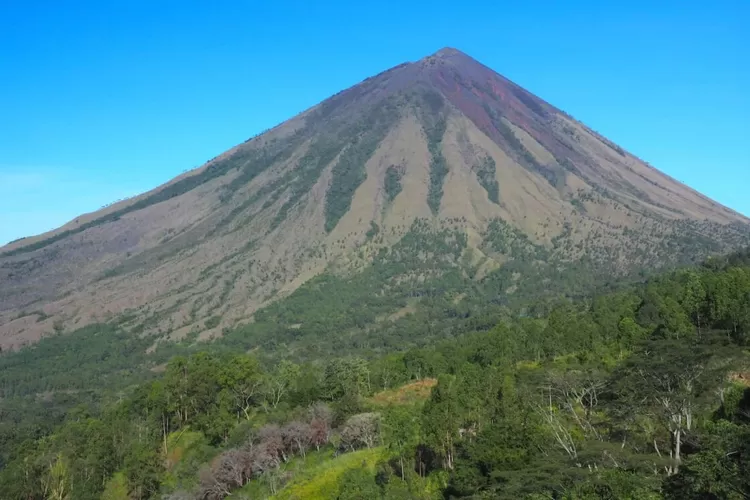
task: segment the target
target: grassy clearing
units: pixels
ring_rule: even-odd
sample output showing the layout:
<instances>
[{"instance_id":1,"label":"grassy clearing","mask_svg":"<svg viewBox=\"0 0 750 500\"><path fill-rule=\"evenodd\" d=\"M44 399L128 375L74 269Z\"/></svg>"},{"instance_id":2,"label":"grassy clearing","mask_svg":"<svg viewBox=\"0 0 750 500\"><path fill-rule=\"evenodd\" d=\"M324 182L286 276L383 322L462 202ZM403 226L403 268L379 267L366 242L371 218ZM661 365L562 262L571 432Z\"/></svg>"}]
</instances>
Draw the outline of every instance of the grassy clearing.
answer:
<instances>
[{"instance_id":1,"label":"grassy clearing","mask_svg":"<svg viewBox=\"0 0 750 500\"><path fill-rule=\"evenodd\" d=\"M432 378L426 378L402 386L397 388L380 392L370 398L370 402L376 406L403 405L411 404L425 401L430 395L432 388L437 384L437 380Z\"/></svg>"},{"instance_id":2,"label":"grassy clearing","mask_svg":"<svg viewBox=\"0 0 750 500\"><path fill-rule=\"evenodd\" d=\"M277 500L319 500L335 498L338 492L340 477L350 469L367 469L373 472L378 461L386 457L386 452L384 448L380 448L367 449L341 455L334 459L318 463L314 466L298 472L289 484L276 495L270 498Z\"/></svg>"}]
</instances>

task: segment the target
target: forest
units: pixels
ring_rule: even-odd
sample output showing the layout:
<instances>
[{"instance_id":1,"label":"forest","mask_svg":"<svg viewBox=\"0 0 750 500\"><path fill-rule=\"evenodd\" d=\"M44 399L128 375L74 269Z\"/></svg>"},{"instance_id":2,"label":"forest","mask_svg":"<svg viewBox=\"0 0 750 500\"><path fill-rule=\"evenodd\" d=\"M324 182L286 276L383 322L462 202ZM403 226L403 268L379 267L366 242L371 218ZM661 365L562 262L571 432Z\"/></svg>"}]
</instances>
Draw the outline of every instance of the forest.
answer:
<instances>
[{"instance_id":1,"label":"forest","mask_svg":"<svg viewBox=\"0 0 750 500\"><path fill-rule=\"evenodd\" d=\"M386 352L354 349L271 355L258 349L241 349L236 341L195 344L189 341L158 347L146 361L149 339L123 333L117 324L90 326L65 338L51 337L30 348L0 355L0 497L10 499L103 500L263 498L409 499L492 498L564 499L740 499L750 497L750 251L671 272L615 291L517 310L490 327Z\"/></svg>"}]
</instances>

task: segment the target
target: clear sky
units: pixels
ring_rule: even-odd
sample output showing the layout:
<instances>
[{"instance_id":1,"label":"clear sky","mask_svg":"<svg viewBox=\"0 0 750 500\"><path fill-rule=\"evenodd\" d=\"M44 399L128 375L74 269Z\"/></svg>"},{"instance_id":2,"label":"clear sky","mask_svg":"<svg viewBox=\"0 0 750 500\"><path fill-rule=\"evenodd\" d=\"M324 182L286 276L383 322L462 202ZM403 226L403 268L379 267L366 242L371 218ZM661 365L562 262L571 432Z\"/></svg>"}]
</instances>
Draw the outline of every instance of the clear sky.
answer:
<instances>
[{"instance_id":1,"label":"clear sky","mask_svg":"<svg viewBox=\"0 0 750 500\"><path fill-rule=\"evenodd\" d=\"M458 48L560 108L667 173L740 212L750 215L750 0L551 1L341 1L311 2L131 0L127 2L0 0L0 243L48 230L107 203L147 190L343 89L396 64L421 58L447 45Z\"/></svg>"}]
</instances>

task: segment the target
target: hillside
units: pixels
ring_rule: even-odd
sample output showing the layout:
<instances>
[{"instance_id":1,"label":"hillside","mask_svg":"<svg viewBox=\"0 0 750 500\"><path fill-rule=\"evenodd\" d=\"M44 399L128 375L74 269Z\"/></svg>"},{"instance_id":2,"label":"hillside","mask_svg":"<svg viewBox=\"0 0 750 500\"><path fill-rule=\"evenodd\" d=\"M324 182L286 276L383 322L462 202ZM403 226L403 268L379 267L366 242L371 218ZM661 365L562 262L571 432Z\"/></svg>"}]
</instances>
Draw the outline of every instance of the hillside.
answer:
<instances>
[{"instance_id":1,"label":"hillside","mask_svg":"<svg viewBox=\"0 0 750 500\"><path fill-rule=\"evenodd\" d=\"M14 348L47 335L116 319L126 329L160 339L211 338L273 316L274 324L303 338L318 311L311 308L310 295L332 293L348 284L351 290L329 321L357 306L352 296L365 302L370 319L359 319L359 328L421 310L427 297L439 297L457 305L480 297L502 306L550 294L576 295L608 280L630 277L735 249L750 241L749 220L663 174L569 116L457 50L445 49L416 62L403 64L368 79L156 189L77 219L51 233L23 239L0 249L0 348ZM343 321L343 334L353 325ZM266 306L284 303L275 310Z\"/></svg>"},{"instance_id":2,"label":"hillside","mask_svg":"<svg viewBox=\"0 0 750 500\"><path fill-rule=\"evenodd\" d=\"M46 348L62 337L45 338L34 347L0 356L0 497L11 500L69 498L78 500L350 499L633 499L744 499L750 494L750 251L659 276L631 289L555 306L545 316L504 321L489 330L374 359L337 355L298 365L288 360L264 364L255 353L220 350L218 342L173 358L151 379L129 389L113 391L98 404L89 404L68 378L37 368L42 364L57 366L61 357L90 352L90 344L58 349L59 356L47 356ZM97 365L87 364L83 386L101 383ZM63 418L54 404L78 396L80 401Z\"/></svg>"}]
</instances>

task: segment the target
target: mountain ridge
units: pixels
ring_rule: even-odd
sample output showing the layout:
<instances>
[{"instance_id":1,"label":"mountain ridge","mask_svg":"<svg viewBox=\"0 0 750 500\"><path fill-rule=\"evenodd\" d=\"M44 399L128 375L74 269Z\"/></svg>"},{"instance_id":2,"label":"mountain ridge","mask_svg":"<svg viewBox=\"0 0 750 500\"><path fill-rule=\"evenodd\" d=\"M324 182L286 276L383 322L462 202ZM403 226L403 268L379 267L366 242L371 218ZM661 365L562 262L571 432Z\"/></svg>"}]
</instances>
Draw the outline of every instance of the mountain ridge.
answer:
<instances>
[{"instance_id":1,"label":"mountain ridge","mask_svg":"<svg viewBox=\"0 0 750 500\"><path fill-rule=\"evenodd\" d=\"M204 340L252 319L255 312L285 297L320 273L358 273L384 258L403 237L456 231L467 239L458 256L446 257L444 269L430 269L434 275L453 267L483 283L523 257L539 264L542 251L563 268L586 258L617 275L666 266L737 248L748 240L748 219L651 167L576 120L456 49L446 48L413 63L405 63L370 77L151 191L78 218L55 231L16 242L0 249L0 280L6 285L0 295L0 345L11 348L45 335L128 314L148 319L131 322L135 330L175 340L197 330ZM402 262L404 273L388 279L425 281L431 276L416 275ZM503 285L509 298L522 283L529 269Z\"/></svg>"}]
</instances>

